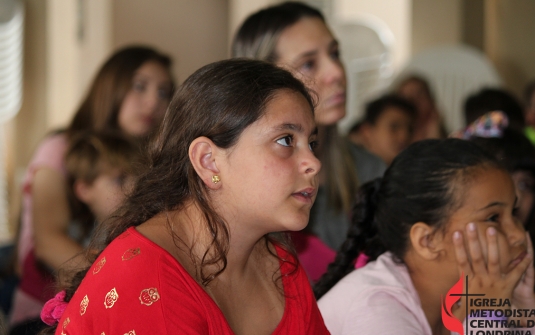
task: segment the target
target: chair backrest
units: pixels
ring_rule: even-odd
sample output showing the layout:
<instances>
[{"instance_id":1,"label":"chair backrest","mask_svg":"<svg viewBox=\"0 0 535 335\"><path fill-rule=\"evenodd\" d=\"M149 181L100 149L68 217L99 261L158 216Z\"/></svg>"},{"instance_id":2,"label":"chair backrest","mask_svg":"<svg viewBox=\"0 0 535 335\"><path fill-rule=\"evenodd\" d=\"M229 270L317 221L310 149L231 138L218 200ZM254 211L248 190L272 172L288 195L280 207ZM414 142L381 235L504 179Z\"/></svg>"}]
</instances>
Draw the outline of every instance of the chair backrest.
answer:
<instances>
[{"instance_id":1,"label":"chair backrest","mask_svg":"<svg viewBox=\"0 0 535 335\"><path fill-rule=\"evenodd\" d=\"M377 17L364 13L349 21L339 21L332 24L333 30L341 45L341 57L345 64L348 83L347 88L347 116L340 123L340 127L344 132L361 117L364 104L381 93L390 83L393 74L392 55L394 44L394 36L387 24Z\"/></svg>"},{"instance_id":2,"label":"chair backrest","mask_svg":"<svg viewBox=\"0 0 535 335\"><path fill-rule=\"evenodd\" d=\"M22 81L23 59L23 25L24 9L21 1L0 1L0 5L5 6L1 12L0 21L0 123L1 123L11 118L18 113L22 103Z\"/></svg>"},{"instance_id":3,"label":"chair backrest","mask_svg":"<svg viewBox=\"0 0 535 335\"><path fill-rule=\"evenodd\" d=\"M428 49L416 55L409 61L393 83L395 85L404 78L410 75L417 75L427 79L433 91L437 105L442 114L447 131L454 131L464 126L463 105L466 97L485 87L501 87L502 82L494 67L483 53L474 48L463 45L441 46Z\"/></svg>"}]
</instances>

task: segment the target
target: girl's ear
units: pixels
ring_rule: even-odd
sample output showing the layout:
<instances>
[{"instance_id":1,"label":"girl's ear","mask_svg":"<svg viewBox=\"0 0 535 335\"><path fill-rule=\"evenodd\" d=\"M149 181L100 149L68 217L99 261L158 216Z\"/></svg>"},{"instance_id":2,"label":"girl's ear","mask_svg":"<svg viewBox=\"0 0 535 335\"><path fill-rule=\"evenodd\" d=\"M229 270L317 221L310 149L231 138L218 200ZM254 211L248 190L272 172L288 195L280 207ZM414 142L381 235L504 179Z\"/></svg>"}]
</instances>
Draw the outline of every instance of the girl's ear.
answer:
<instances>
[{"instance_id":1,"label":"girl's ear","mask_svg":"<svg viewBox=\"0 0 535 335\"><path fill-rule=\"evenodd\" d=\"M413 224L410 230L410 238L412 249L421 257L427 260L433 260L437 259L440 255L440 251L436 244L435 235L436 231L432 227L427 224L423 222L418 222Z\"/></svg>"},{"instance_id":2,"label":"girl's ear","mask_svg":"<svg viewBox=\"0 0 535 335\"><path fill-rule=\"evenodd\" d=\"M223 178L219 175L220 171L217 167L216 157L216 153L220 150L211 140L203 136L195 139L189 146L189 158L196 172L208 188L215 190L220 188L222 183L220 182Z\"/></svg>"},{"instance_id":3,"label":"girl's ear","mask_svg":"<svg viewBox=\"0 0 535 335\"><path fill-rule=\"evenodd\" d=\"M91 201L92 189L91 185L81 179L76 179L73 186L73 190L75 195L78 199L79 200L84 203L87 204Z\"/></svg>"}]
</instances>

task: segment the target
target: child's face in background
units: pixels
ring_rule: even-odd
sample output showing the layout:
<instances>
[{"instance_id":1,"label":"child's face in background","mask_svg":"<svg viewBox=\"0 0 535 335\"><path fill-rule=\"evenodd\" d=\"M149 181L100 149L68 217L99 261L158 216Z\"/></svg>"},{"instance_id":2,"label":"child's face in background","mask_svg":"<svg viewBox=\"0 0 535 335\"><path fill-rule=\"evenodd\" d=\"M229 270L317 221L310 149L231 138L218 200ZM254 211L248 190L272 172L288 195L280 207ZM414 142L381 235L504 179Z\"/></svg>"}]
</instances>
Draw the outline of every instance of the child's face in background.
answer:
<instances>
[{"instance_id":1,"label":"child's face in background","mask_svg":"<svg viewBox=\"0 0 535 335\"><path fill-rule=\"evenodd\" d=\"M464 237L466 251L468 249L466 231L467 223L474 223L478 234L483 255L487 260L487 253L486 230L492 226L496 231L500 261L501 273L509 273L526 255L527 245L524 227L515 216L516 197L514 185L509 174L505 171L493 168L474 170L470 182L458 181L457 189L464 188L463 201L461 207L454 212L446 228L444 243L448 258L453 261L452 267L456 267L455 253L452 241L452 236L455 231L460 231Z\"/></svg>"},{"instance_id":2,"label":"child's face in background","mask_svg":"<svg viewBox=\"0 0 535 335\"><path fill-rule=\"evenodd\" d=\"M392 106L386 108L376 121L375 125L367 125L363 128L364 132L365 141L367 149L385 161L386 164L390 164L395 157L411 143L412 136L413 122L412 118L405 112L397 107Z\"/></svg>"},{"instance_id":3,"label":"child's face in background","mask_svg":"<svg viewBox=\"0 0 535 335\"><path fill-rule=\"evenodd\" d=\"M399 92L398 90L399 95L405 98L415 105L417 109L419 118L424 118L428 116L429 112L434 109L433 102L422 84L418 81L414 80L410 80L400 87Z\"/></svg>"},{"instance_id":4,"label":"child's face in background","mask_svg":"<svg viewBox=\"0 0 535 335\"><path fill-rule=\"evenodd\" d=\"M535 183L535 179L532 173L528 171L524 170L517 170L512 173L512 178L514 182L516 192L518 209L516 214L519 221L523 223L526 228L529 223L528 222L529 216L533 207L535 198L534 189Z\"/></svg>"},{"instance_id":5,"label":"child's face in background","mask_svg":"<svg viewBox=\"0 0 535 335\"><path fill-rule=\"evenodd\" d=\"M90 184L85 184L85 193L83 197L79 196L80 200L86 204L90 209L98 222L102 222L110 216L122 203L133 185L133 177L125 175L123 172L118 169L112 169L102 173Z\"/></svg>"}]
</instances>

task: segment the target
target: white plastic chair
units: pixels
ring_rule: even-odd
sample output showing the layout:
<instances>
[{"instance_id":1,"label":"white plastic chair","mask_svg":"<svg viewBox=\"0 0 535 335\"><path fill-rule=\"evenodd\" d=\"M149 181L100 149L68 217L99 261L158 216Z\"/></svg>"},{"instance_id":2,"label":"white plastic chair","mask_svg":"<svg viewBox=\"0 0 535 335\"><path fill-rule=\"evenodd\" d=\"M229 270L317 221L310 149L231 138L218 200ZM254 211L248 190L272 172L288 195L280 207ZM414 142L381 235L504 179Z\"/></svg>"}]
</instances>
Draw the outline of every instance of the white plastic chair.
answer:
<instances>
[{"instance_id":1,"label":"white plastic chair","mask_svg":"<svg viewBox=\"0 0 535 335\"><path fill-rule=\"evenodd\" d=\"M356 121L360 118L365 103L374 98L389 86L393 73L392 54L394 43L394 36L387 24L380 19L372 15L361 13L359 16L349 21L339 21L333 24L332 28L341 46L341 56L345 66L347 77L347 116L340 123L341 130L346 131Z\"/></svg>"},{"instance_id":2,"label":"white plastic chair","mask_svg":"<svg viewBox=\"0 0 535 335\"><path fill-rule=\"evenodd\" d=\"M428 49L414 56L406 65L394 81L394 85L404 78L410 75L417 75L427 79L435 96L437 106L441 112L448 131L454 131L464 126L463 105L467 96L476 92L485 87L498 87L502 86L502 81L494 67L483 53L474 48L463 45L441 46Z\"/></svg>"},{"instance_id":3,"label":"white plastic chair","mask_svg":"<svg viewBox=\"0 0 535 335\"><path fill-rule=\"evenodd\" d=\"M5 165L6 155L4 127L4 123L16 115L20 110L22 103L22 83L23 61L23 31L24 9L22 1L18 0L0 0L0 245L11 242L12 237L8 225L7 200L7 187Z\"/></svg>"}]
</instances>

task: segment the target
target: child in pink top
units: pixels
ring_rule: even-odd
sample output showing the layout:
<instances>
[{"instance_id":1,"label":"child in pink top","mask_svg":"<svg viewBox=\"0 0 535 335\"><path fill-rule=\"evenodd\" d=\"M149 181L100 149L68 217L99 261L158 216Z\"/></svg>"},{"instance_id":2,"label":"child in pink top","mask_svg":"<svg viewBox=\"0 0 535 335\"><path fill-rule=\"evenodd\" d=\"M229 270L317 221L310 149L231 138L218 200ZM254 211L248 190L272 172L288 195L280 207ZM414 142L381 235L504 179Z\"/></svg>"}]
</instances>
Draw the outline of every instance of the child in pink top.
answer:
<instances>
[{"instance_id":1,"label":"child in pink top","mask_svg":"<svg viewBox=\"0 0 535 335\"><path fill-rule=\"evenodd\" d=\"M50 274L58 270L60 266L83 250L83 245L69 234L73 219L67 196L68 189L64 158L65 152L74 137L88 131L115 131L140 140L145 139L159 123L168 104L173 86L170 70L171 59L150 48L135 46L119 50L108 59L97 74L87 94L66 130L46 137L38 148L27 170L23 186L23 202L20 237L18 243L18 269L22 278L28 284L18 289L15 295L10 320L12 325L34 318L38 318L41 307L53 292L54 288L42 289L52 283Z\"/></svg>"},{"instance_id":2,"label":"child in pink top","mask_svg":"<svg viewBox=\"0 0 535 335\"><path fill-rule=\"evenodd\" d=\"M476 316L484 317L483 310L493 309L535 309L533 250L529 236L515 216L515 189L510 175L500 163L473 143L457 139L426 140L411 145L395 159L383 178L362 186L354 212L353 222L347 238L326 275L318 283L315 290L328 329L334 334L442 334L447 331L455 332L489 330L489 324L472 322ZM491 326L494 330L527 329L529 318L517 315ZM498 301L509 301L512 306L495 307L473 303L473 299L451 295L463 292ZM370 262L362 268L354 270L354 260L362 252L370 258Z\"/></svg>"}]
</instances>

